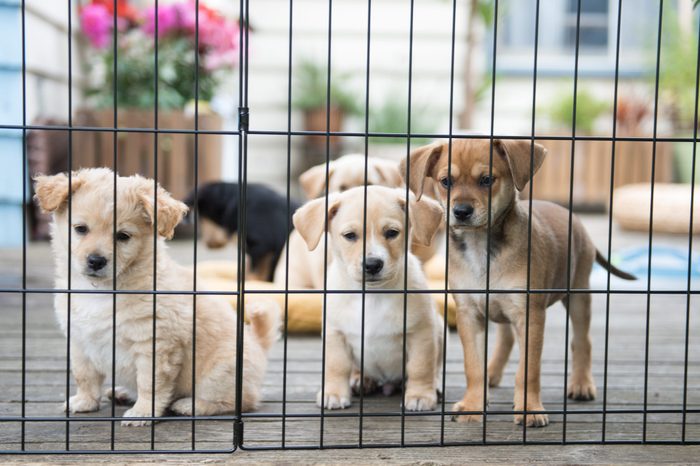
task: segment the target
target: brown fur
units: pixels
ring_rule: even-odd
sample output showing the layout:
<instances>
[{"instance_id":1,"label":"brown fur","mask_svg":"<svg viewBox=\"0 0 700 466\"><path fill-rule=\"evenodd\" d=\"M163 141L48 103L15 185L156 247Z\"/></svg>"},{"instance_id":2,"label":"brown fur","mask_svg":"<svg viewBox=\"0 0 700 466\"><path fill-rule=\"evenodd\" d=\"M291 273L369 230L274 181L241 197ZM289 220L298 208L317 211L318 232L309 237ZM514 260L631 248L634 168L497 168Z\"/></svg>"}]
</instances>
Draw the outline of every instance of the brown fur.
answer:
<instances>
[{"instance_id":1,"label":"brown fur","mask_svg":"<svg viewBox=\"0 0 700 466\"><path fill-rule=\"evenodd\" d=\"M490 252L490 289L527 289L527 263L531 266L530 288L535 289L566 289L569 211L551 203L533 200L531 223L531 249L528 257L528 201L518 201L518 194L545 160L546 149L538 144L532 147L529 141L494 140L492 156L493 164L489 171L491 150L489 140L463 139L452 141L452 164L448 167L448 143L437 142L414 151L410 156L410 188L420 197L427 178L438 185L439 198L449 218L450 230L450 288L455 289L486 289L486 250ZM540 396L540 368L546 309L560 299L568 307L573 329L572 353L573 363L568 392L570 398L589 401L595 397L596 389L591 372L590 295L573 293L568 300L563 292L530 294L529 317L526 317L526 293L492 294L489 298L489 318L499 324L496 346L488 368L488 374L484 374L485 296L456 293L458 330L463 346L467 389L463 399L454 406L455 411L480 411L484 409L484 384L498 385L514 341L513 330L524 356L526 325L529 326L527 354L527 402L525 406L525 358L521 356L516 376L514 409L542 412L528 415L525 421L529 426L543 426L549 424ZM578 218L573 216L571 237L571 289L588 288L590 273L597 251ZM491 239L487 240L489 216L489 188L481 182L490 174L494 177L491 186ZM472 206L473 212L467 220L456 218L453 208L465 205ZM461 422L482 420L480 415L462 415L455 418ZM450 203L447 207L447 189L439 183L451 176ZM603 259L601 263L614 273L619 272ZM523 423L523 415L517 414L514 421Z\"/></svg>"}]
</instances>

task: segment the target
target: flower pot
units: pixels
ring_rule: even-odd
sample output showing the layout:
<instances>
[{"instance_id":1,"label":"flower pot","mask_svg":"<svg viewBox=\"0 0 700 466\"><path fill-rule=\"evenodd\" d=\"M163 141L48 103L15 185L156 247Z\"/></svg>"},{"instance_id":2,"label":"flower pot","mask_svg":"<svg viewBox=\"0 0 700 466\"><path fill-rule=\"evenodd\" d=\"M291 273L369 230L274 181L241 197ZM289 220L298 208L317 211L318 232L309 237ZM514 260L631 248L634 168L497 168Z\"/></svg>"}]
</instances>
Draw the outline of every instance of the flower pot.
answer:
<instances>
[{"instance_id":1,"label":"flower pot","mask_svg":"<svg viewBox=\"0 0 700 466\"><path fill-rule=\"evenodd\" d=\"M338 132L342 131L344 116L343 110L337 106L331 106L329 117L327 118L326 108L309 109L304 112L304 122L306 131L326 132L327 130L331 132ZM322 162L326 156L326 136L307 136L305 138L306 153L314 160L309 160L309 165ZM339 136L330 136L329 141L329 152L331 159L340 154L342 147L342 138Z\"/></svg>"},{"instance_id":2,"label":"flower pot","mask_svg":"<svg viewBox=\"0 0 700 466\"><path fill-rule=\"evenodd\" d=\"M601 211L607 209L609 204L612 145L611 141L580 140L576 141L572 198L572 204L575 209ZM571 140L540 141L548 150L548 155L533 181L533 198L551 201L565 206L569 206L571 167ZM617 141L615 148L615 172L614 187L651 181L651 166L653 155L653 143L644 141ZM673 153L671 144L659 142L656 147L655 181L660 183L673 181ZM529 186L524 189L525 198L529 192Z\"/></svg>"},{"instance_id":3,"label":"flower pot","mask_svg":"<svg viewBox=\"0 0 700 466\"><path fill-rule=\"evenodd\" d=\"M91 167L108 167L117 170L121 176L139 175L155 179L155 150L154 131L147 131L154 127L154 112L149 110L133 109L118 110L118 129L136 129L140 131L119 131L116 137L116 168L114 153L115 146L113 109L97 110L83 109L77 112L74 119L74 126L107 128L103 131L73 131L73 169ZM198 184L221 179L221 159L222 135L199 134L195 149L194 116L178 111L160 111L158 117L158 128L169 131L157 135L157 177L160 184L178 199L184 199L195 186L195 162L198 167ZM199 130L220 130L222 126L222 117L213 113L201 113L199 117Z\"/></svg>"}]
</instances>

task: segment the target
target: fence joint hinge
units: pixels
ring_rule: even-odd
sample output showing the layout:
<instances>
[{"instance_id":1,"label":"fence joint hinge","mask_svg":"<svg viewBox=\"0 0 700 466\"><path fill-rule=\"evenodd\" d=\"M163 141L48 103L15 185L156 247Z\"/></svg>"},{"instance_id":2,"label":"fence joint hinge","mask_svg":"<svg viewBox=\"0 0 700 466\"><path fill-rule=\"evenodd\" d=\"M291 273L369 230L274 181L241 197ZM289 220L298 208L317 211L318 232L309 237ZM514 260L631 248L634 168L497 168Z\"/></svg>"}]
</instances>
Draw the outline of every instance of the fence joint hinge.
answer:
<instances>
[{"instance_id":1,"label":"fence joint hinge","mask_svg":"<svg viewBox=\"0 0 700 466\"><path fill-rule=\"evenodd\" d=\"M249 122L249 107L238 107L239 117L239 131L244 132L248 132Z\"/></svg>"},{"instance_id":2,"label":"fence joint hinge","mask_svg":"<svg viewBox=\"0 0 700 466\"><path fill-rule=\"evenodd\" d=\"M235 445L237 448L242 446L243 442L243 424L242 420L238 419L234 421L234 441Z\"/></svg>"}]
</instances>

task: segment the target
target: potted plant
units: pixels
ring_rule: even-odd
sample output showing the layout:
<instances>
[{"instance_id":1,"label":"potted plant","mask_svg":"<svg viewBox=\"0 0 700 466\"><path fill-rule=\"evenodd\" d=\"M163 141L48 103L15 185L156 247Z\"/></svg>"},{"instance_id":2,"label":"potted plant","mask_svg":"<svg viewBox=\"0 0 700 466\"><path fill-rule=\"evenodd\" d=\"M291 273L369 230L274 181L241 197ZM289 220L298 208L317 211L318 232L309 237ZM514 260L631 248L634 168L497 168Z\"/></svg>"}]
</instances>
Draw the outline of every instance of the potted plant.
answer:
<instances>
[{"instance_id":1,"label":"potted plant","mask_svg":"<svg viewBox=\"0 0 700 466\"><path fill-rule=\"evenodd\" d=\"M664 11L664 19L659 72L659 83L660 101L670 121L673 132L678 136L692 137L695 117L696 87L696 71L698 51L697 39L693 28L682 28L678 14L673 10ZM693 147L692 143L677 142L673 144L676 180L690 184L692 176L692 165ZM650 83L655 83L656 73L649 73ZM696 171L695 182L700 182L700 178ZM693 2L696 7L698 2Z\"/></svg>"},{"instance_id":2,"label":"potted plant","mask_svg":"<svg viewBox=\"0 0 700 466\"><path fill-rule=\"evenodd\" d=\"M603 140L580 140L575 142L573 205L577 209L602 210L608 207L610 192L610 175L612 151L612 142ZM534 197L553 201L568 206L571 190L569 183L561 180L569 180L571 172L571 141L563 139L546 141L549 154L544 164L533 180ZM615 172L614 187L635 183L649 182L651 177L652 144L647 142L629 141L617 141L615 148ZM618 96L616 119L618 137L636 137L646 127L651 109L646 99L630 94ZM610 102L597 98L593 92L579 85L576 102L576 136L595 135L596 125L602 117L610 114L613 106ZM553 126L565 136L570 136L573 122L573 95L569 92L563 92L542 112L548 115ZM670 148L667 144L657 143L655 180L659 182L671 181L672 176Z\"/></svg>"},{"instance_id":3,"label":"potted plant","mask_svg":"<svg viewBox=\"0 0 700 466\"><path fill-rule=\"evenodd\" d=\"M155 122L154 109L158 109L158 128L194 130L193 108L197 99L199 129L221 130L222 119L210 110L209 104L222 78L231 74L237 64L239 28L238 21L227 18L201 1L182 0L153 7L139 8L127 0L119 0L116 4L116 32L114 0L92 0L79 9L80 29L89 50L86 72L87 78L86 100L88 107L78 111L75 120L78 125L114 127L114 108L116 103L119 128L152 128ZM195 160L194 134L159 134L158 145L159 180L177 197L184 197L195 183L190 174ZM117 170L123 175L135 173L153 177L153 133L143 132L117 133ZM114 136L112 132L75 132L74 166L111 166L113 161ZM221 138L199 137L200 182L218 178L220 174ZM156 73L156 45L157 49L157 78Z\"/></svg>"},{"instance_id":4,"label":"potted plant","mask_svg":"<svg viewBox=\"0 0 700 466\"><path fill-rule=\"evenodd\" d=\"M369 122L369 132L374 133L387 133L406 134L408 130L407 124L408 120L408 107L406 99L390 94L383 103L370 111ZM391 158L400 159L406 155L406 137L402 136L394 137L373 137L369 138L370 143L374 145L373 155L385 156ZM413 104L411 111L411 134L430 133L436 132L436 116L427 106ZM411 144L413 148L429 143L431 139L411 137Z\"/></svg>"},{"instance_id":5,"label":"potted plant","mask_svg":"<svg viewBox=\"0 0 700 466\"><path fill-rule=\"evenodd\" d=\"M295 78L296 83L294 94L293 107L303 112L304 120L304 127L305 131L334 132L341 131L346 117L362 113L357 97L349 88L349 74L340 73L331 71L330 96L330 103L327 102L328 92L328 69L308 59L302 59L296 67ZM321 158L325 159L326 147L326 136L307 136L305 140L306 152L310 157L306 164L313 165ZM342 150L341 140L340 136L330 136L330 157L336 157Z\"/></svg>"}]
</instances>

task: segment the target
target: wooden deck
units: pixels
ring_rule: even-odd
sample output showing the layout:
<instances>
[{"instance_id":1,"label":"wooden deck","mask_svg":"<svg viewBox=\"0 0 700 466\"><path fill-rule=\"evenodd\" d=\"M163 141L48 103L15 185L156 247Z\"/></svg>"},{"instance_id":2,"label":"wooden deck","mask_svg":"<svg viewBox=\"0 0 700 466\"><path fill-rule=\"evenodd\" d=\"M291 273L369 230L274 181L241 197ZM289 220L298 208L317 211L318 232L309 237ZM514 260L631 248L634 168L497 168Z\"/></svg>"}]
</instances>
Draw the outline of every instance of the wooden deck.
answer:
<instances>
[{"instance_id":1,"label":"wooden deck","mask_svg":"<svg viewBox=\"0 0 700 466\"><path fill-rule=\"evenodd\" d=\"M687 389L684 393L686 305L686 294L654 295L650 298L648 373L645 391L646 294L636 295L614 295L610 296L607 409L627 412L607 414L604 427L602 414L577 414L577 410L603 410L604 353L606 308L604 295L593 296L594 373L600 396L590 403L568 402L566 424L561 414L550 414L551 423L547 428L527 429L527 441L582 442L613 441L660 441L676 442L682 439L684 426L682 413L651 413L646 416L628 411L648 410L682 410L685 393L688 412L685 416L685 440L700 443L700 303L695 295L690 301L691 320L687 372ZM284 410L291 415L319 415L314 399L321 380L321 339L313 336L290 336L287 341L286 390L282 340L273 348L263 394L264 402L259 411L244 419L244 448L268 448L285 447L318 446L322 434L324 445L357 445L361 436L363 445L446 443L475 442L518 442L523 440L523 427L513 425L511 415L488 415L486 426L455 424L438 412L427 416L408 416L402 421L401 417L372 415L385 412L400 413L400 395L389 397L378 395L365 398L361 426L359 417L326 417L323 422L317 417L292 417L283 422L278 417ZM90 417L110 416L110 407L106 403L97 414L81 416L67 427L66 422L49 422L45 418L63 419L61 404L66 396L66 342L54 323L51 294L27 294L25 416L44 419L24 423L25 447L29 451L65 450L68 437L70 450L109 450L113 447L118 450L151 450L151 428L125 428L109 422L89 421ZM22 294L0 294L0 418L22 415ZM161 422L154 426L154 447L158 450L231 450L234 424L229 420L197 421L184 421ZM543 401L549 410L563 410L564 390L565 312L559 306L548 313L543 368ZM452 332L447 353L446 410L461 397L465 386L459 338ZM28 251L28 287L51 287L52 266L47 245L32 245ZM491 391L489 410L504 411L512 408L513 383L518 351L514 351L501 387ZM0 252L0 288L20 286L21 255L18 251ZM0 453L21 448L21 422L0 422ZM320 459L315 453L271 456L267 453L245 453L248 458ZM175 244L172 252L186 263L191 254L191 245ZM683 461L684 456L671 456L677 447L664 447L658 458ZM359 399L355 399L352 407L341 414L360 413ZM376 459L376 455L352 457L358 461ZM479 458L490 459L482 448ZM325 455L326 462L341 458ZM547 459L540 449L535 456ZM75 391L71 377L71 394Z\"/></svg>"}]
</instances>

